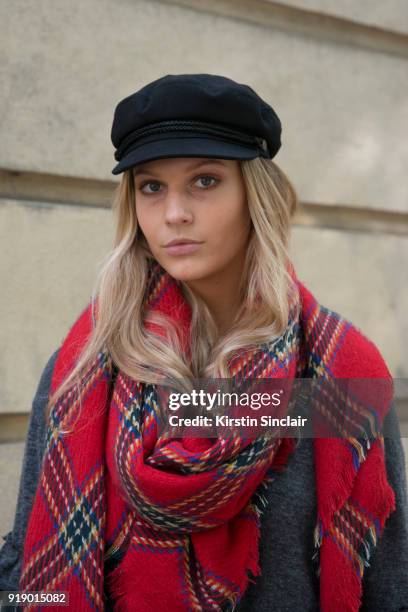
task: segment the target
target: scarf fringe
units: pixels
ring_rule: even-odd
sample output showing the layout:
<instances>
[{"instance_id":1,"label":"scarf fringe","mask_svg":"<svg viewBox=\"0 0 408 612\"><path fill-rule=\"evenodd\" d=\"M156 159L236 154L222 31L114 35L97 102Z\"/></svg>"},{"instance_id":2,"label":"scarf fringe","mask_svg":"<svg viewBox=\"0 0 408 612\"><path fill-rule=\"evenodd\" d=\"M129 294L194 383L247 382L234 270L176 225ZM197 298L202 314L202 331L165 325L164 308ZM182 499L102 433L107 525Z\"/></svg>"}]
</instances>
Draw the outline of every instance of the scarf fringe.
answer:
<instances>
[{"instance_id":1,"label":"scarf fringe","mask_svg":"<svg viewBox=\"0 0 408 612\"><path fill-rule=\"evenodd\" d=\"M359 550L355 551L360 568L360 577L362 578L366 567L370 567L370 560L375 549L379 538L381 535L385 521L396 508L395 495L387 480L383 481L379 480L379 484L384 502L382 513L376 525L368 528L361 543ZM352 484L348 480L352 475L356 476L363 462L367 459L368 451L372 446L372 442L368 438L350 439L351 443L357 443L361 446L357 457L357 448L354 458L354 463L344 474L344 478L340 484L345 487L350 487L347 491L351 490ZM319 513L313 533L314 548L315 550L311 558L314 570L317 577L321 576L320 550L322 545L323 538L329 536L328 531L324 529L324 521L321 513ZM333 516L337 508L332 505L330 509L330 521L333 521ZM358 609L358 605L357 608L350 607L351 611ZM382 444L381 436L377 443ZM334 504L336 499L333 495L332 500ZM338 499L340 499L341 490L340 490Z\"/></svg>"},{"instance_id":2,"label":"scarf fringe","mask_svg":"<svg viewBox=\"0 0 408 612\"><path fill-rule=\"evenodd\" d=\"M332 521L335 512L344 505L350 494L355 479L362 463L366 460L368 451L371 445L368 439L362 439L350 438L349 440L353 446L351 460L344 465L342 470L335 472L331 486L331 491L325 499L320 499L320 513L321 519L326 528ZM326 444L326 439L315 439L316 446L320 446L320 443ZM336 444L337 440L331 440L331 444Z\"/></svg>"}]
</instances>

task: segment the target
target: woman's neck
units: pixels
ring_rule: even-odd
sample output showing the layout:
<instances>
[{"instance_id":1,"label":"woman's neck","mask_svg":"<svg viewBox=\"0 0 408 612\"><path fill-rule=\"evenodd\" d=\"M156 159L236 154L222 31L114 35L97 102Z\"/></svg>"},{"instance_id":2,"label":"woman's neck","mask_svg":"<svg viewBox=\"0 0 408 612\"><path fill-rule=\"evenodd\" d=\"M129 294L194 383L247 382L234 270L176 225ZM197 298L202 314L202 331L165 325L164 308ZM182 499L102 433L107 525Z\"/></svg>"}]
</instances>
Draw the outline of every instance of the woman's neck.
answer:
<instances>
[{"instance_id":1,"label":"woman's neck","mask_svg":"<svg viewBox=\"0 0 408 612\"><path fill-rule=\"evenodd\" d=\"M224 335L231 328L241 303L242 296L240 296L239 291L242 273L242 266L235 265L234 267L207 278L189 282L187 284L192 291L200 296L208 307L214 319L217 326L219 335Z\"/></svg>"}]
</instances>

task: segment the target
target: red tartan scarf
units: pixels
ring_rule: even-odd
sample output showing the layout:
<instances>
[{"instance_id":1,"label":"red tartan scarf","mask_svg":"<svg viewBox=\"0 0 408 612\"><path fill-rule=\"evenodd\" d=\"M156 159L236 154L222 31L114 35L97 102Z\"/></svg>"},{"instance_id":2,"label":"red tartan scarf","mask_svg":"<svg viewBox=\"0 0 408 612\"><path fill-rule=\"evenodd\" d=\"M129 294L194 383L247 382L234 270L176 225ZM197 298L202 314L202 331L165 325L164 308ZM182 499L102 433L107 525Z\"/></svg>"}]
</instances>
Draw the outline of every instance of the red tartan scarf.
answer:
<instances>
[{"instance_id":1,"label":"red tartan scarf","mask_svg":"<svg viewBox=\"0 0 408 612\"><path fill-rule=\"evenodd\" d=\"M155 386L141 383L118 371L112 383L112 362L103 350L84 376L81 412L69 391L57 402L52 411L41 475L28 525L20 584L21 591L68 591L70 610L105 610L107 600L119 611L151 612L162 609L167 612L235 609L247 587L260 574L258 544L264 495L274 471L283 469L295 447L293 438L270 439L262 435L253 440L163 439L157 436ZM361 602L363 573L389 514L395 509L394 493L386 478L383 438L380 434L371 445L362 438L314 438L314 449L318 515L316 519L315 540L318 574L320 578L320 606L323 612L358 611ZM348 321L320 304L292 272L300 291L301 315L293 320L293 302L288 327L279 340L237 357L231 363L232 379L253 372L257 378L316 376L340 377L391 377L376 347ZM187 338L191 312L176 282L156 262L151 271L146 306L174 317L182 334ZM51 390L55 390L73 365L92 329L91 305L86 306L62 343L53 374ZM71 417L76 419L74 434L62 437L57 430L58 424L70 422ZM387 401L376 411L379 424L389 407Z\"/></svg>"}]
</instances>

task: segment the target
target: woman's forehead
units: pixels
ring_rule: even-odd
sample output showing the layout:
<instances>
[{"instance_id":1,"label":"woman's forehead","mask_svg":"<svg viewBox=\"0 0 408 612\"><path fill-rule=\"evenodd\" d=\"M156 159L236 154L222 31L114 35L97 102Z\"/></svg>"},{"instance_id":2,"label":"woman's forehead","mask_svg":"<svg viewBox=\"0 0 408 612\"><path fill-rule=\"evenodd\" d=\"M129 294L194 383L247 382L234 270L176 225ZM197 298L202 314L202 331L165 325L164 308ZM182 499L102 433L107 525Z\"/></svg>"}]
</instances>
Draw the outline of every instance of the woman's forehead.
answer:
<instances>
[{"instance_id":1,"label":"woman's forehead","mask_svg":"<svg viewBox=\"0 0 408 612\"><path fill-rule=\"evenodd\" d=\"M215 158L199 158L193 157L185 158L179 157L181 158L171 157L173 158L168 158L150 161L133 167L133 172L134 176L145 173L151 174L155 172L165 171L169 168L173 169L176 168L185 170L187 172L202 167L211 165L221 167L227 168L236 163L236 160L227 160Z\"/></svg>"}]
</instances>

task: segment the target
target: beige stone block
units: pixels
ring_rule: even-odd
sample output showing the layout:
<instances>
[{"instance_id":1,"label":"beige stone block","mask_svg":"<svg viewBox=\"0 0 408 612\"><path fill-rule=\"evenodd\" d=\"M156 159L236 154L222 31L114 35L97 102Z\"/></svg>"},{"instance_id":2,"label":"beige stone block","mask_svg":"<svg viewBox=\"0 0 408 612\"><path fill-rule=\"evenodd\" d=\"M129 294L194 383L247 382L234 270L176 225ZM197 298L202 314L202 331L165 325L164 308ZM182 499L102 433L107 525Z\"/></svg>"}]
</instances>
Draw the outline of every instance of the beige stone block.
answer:
<instances>
[{"instance_id":1,"label":"beige stone block","mask_svg":"<svg viewBox=\"0 0 408 612\"><path fill-rule=\"evenodd\" d=\"M0 241L2 245L2 256L0 260L1 291L0 296L0 313L3 324L0 329L0 369L2 383L0 389L0 412L25 412L31 410L31 403L43 368L50 355L58 346L82 310L89 302L98 267L105 254L110 250L113 238L112 211L108 209L67 205L28 203L3 199L0 203Z\"/></svg>"},{"instance_id":2,"label":"beige stone block","mask_svg":"<svg viewBox=\"0 0 408 612\"><path fill-rule=\"evenodd\" d=\"M114 108L119 101L153 79L172 73L208 72L222 74L250 85L275 107L283 122L283 146L276 159L294 180L303 200L331 204L347 204L408 211L406 168L408 145L403 130L408 123L408 87L406 58L305 36L232 18L148 0L114 3L107 0L74 1L64 5L47 0L17 0L0 5L0 18L4 29L0 44L3 59L2 117L0 167L103 179L112 178L111 172L114 162L110 134Z\"/></svg>"},{"instance_id":3,"label":"beige stone block","mask_svg":"<svg viewBox=\"0 0 408 612\"><path fill-rule=\"evenodd\" d=\"M387 0L387 2L379 0L341 0L341 2L334 0L280 0L280 4L330 15L354 21L362 24L408 33L408 14L407 5L405 0ZM273 4L275 0L268 0Z\"/></svg>"},{"instance_id":4,"label":"beige stone block","mask_svg":"<svg viewBox=\"0 0 408 612\"><path fill-rule=\"evenodd\" d=\"M13 527L22 465L24 449L24 441L18 443L0 444L0 549L4 543L2 536L7 534Z\"/></svg>"},{"instance_id":5,"label":"beige stone block","mask_svg":"<svg viewBox=\"0 0 408 612\"><path fill-rule=\"evenodd\" d=\"M348 233L334 230L294 227L291 248L298 277L312 291L319 302L350 320L371 340L377 345L394 377L406 378L408 374L408 323L406 315L408 311L408 295L404 288L408 286L408 269L404 262L408 261L408 238L383 234Z\"/></svg>"}]
</instances>

